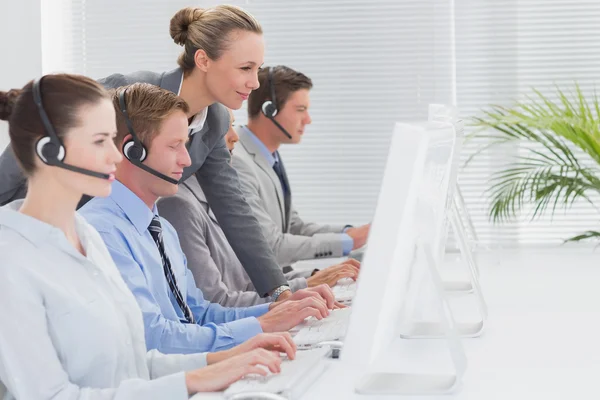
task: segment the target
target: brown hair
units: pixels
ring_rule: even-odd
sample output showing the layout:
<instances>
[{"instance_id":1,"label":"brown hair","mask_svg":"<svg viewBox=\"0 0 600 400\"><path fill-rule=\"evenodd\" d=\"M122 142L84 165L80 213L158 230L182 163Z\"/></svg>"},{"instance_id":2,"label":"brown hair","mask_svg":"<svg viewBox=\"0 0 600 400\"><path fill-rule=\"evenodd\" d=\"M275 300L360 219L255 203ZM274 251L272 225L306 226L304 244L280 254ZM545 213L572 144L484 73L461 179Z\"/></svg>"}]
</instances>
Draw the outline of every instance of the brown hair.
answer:
<instances>
[{"instance_id":1,"label":"brown hair","mask_svg":"<svg viewBox=\"0 0 600 400\"><path fill-rule=\"evenodd\" d=\"M108 92L98 83L92 79L84 76L67 74L54 74L44 76L40 84L40 90L44 109L58 137L63 141L66 134L69 130L80 125L82 121L79 111L83 107L96 104L103 99L109 99ZM22 89L14 89L7 92L0 91L0 119L8 121L11 145L17 160L26 175L31 175L35 170L35 147L38 140L46 134L36 105L33 98L33 81L29 81Z\"/></svg>"},{"instance_id":2,"label":"brown hair","mask_svg":"<svg viewBox=\"0 0 600 400\"><path fill-rule=\"evenodd\" d=\"M231 40L230 33L236 30L245 31L262 34L262 28L259 23L253 16L237 6L227 5L220 5L206 9L190 7L179 10L170 20L170 34L176 44L184 46L184 52L178 57L178 63L186 72L192 70L195 65L194 57L197 50L201 49L205 51L208 57L213 60L217 60L227 48Z\"/></svg>"},{"instance_id":3,"label":"brown hair","mask_svg":"<svg viewBox=\"0 0 600 400\"><path fill-rule=\"evenodd\" d=\"M272 70L271 82L274 87L277 109L281 110L284 106L292 93L302 89L311 89L313 85L312 81L309 77L286 66L281 65L279 66L269 67L261 69L258 74L258 78L260 86L258 89L252 91L248 99L248 117L251 119L256 118L261 112L262 104L268 100L272 100L271 89L269 79L269 71Z\"/></svg>"},{"instance_id":4,"label":"brown hair","mask_svg":"<svg viewBox=\"0 0 600 400\"><path fill-rule=\"evenodd\" d=\"M116 111L117 119L117 134L115 138L115 142L119 147L123 140L129 133L124 116L120 109L119 98L121 92L125 90L125 104L127 109L127 113L137 137L147 148L158 132L163 121L174 112L179 110L187 114L189 110L188 104L181 98L172 92L147 83L135 83L128 86L121 87L113 91L112 101Z\"/></svg>"}]
</instances>

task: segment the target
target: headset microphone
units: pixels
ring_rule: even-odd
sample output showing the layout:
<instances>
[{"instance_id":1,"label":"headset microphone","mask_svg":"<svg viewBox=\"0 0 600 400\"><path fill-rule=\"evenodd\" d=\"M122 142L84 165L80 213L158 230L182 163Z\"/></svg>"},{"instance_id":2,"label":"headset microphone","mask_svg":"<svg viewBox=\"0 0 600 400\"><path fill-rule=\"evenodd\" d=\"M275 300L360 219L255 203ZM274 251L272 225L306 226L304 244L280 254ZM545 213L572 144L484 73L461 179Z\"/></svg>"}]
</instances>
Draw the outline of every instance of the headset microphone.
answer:
<instances>
[{"instance_id":1,"label":"headset microphone","mask_svg":"<svg viewBox=\"0 0 600 400\"><path fill-rule=\"evenodd\" d=\"M268 83L270 88L271 94L271 100L268 100L263 103L261 108L264 115L270 120L290 139L292 139L292 137L283 126L282 126L273 118L278 114L277 103L275 93L275 89L273 81L273 75L274 67L269 67L268 76Z\"/></svg>"},{"instance_id":2,"label":"headset microphone","mask_svg":"<svg viewBox=\"0 0 600 400\"><path fill-rule=\"evenodd\" d=\"M149 167L143 163L147 156L148 152L146 148L135 133L133 126L128 116L125 98L125 94L127 89L123 89L119 94L119 101L120 109L124 117L129 132L132 138L124 143L122 150L126 158L133 164L143 170L155 176L172 184L177 184L180 182Z\"/></svg>"},{"instance_id":3,"label":"headset microphone","mask_svg":"<svg viewBox=\"0 0 600 400\"><path fill-rule=\"evenodd\" d=\"M41 91L41 83L43 77L35 80L32 86L33 98L43 125L46 135L39 139L36 144L35 150L37 155L45 164L58 167L93 177L109 180L111 175L94 171L74 166L64 162L66 155L66 150L61 140L56 133L54 128L43 106Z\"/></svg>"}]
</instances>

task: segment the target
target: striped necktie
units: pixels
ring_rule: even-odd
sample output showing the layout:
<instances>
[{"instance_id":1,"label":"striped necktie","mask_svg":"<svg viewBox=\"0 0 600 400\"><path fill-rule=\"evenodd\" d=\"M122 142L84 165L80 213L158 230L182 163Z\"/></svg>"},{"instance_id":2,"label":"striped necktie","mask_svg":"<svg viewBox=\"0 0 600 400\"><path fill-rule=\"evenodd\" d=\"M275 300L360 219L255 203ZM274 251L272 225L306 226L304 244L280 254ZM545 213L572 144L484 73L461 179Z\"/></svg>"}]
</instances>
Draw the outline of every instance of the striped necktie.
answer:
<instances>
[{"instance_id":1,"label":"striped necktie","mask_svg":"<svg viewBox=\"0 0 600 400\"><path fill-rule=\"evenodd\" d=\"M169 258L166 254L162 234L162 227L158 216L154 216L148 229L158 248L161 257L164 273L168 283L169 287L179 306L183 312L184 316L188 323L194 324L195 322L193 315L183 296L178 288Z\"/></svg>"}]
</instances>

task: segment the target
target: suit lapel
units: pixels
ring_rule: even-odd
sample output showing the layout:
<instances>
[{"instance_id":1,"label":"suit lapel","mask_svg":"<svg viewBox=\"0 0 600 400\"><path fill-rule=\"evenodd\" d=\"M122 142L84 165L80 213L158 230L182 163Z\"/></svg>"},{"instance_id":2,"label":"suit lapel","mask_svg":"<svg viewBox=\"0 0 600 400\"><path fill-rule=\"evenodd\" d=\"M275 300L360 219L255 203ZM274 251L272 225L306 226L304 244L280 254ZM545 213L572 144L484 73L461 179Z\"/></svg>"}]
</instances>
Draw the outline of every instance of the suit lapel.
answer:
<instances>
[{"instance_id":1,"label":"suit lapel","mask_svg":"<svg viewBox=\"0 0 600 400\"><path fill-rule=\"evenodd\" d=\"M281 184L277 175L272 167L264 157L252 138L250 136L245 127L237 128L238 135L240 139L240 142L247 152L252 155L254 161L264 172L270 179L275 189L277 197L282 220L284 225L282 228L285 232L286 219L285 212L285 204Z\"/></svg>"}]
</instances>

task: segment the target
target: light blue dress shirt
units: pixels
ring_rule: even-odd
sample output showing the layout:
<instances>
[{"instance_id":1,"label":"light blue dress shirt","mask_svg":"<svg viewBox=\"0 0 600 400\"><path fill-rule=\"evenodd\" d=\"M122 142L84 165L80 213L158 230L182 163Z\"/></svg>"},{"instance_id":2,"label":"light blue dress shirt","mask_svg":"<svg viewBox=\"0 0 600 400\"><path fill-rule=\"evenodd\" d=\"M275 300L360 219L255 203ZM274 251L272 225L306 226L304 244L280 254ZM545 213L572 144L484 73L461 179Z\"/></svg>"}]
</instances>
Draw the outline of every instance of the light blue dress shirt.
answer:
<instances>
[{"instance_id":1,"label":"light blue dress shirt","mask_svg":"<svg viewBox=\"0 0 600 400\"><path fill-rule=\"evenodd\" d=\"M140 198L120 182L115 181L112 186L112 194L106 198L94 198L79 211L99 232L123 278L133 293L143 313L146 342L149 349L156 349L164 353L189 353L224 350L233 347L262 332L260 324L256 318L266 313L270 304L259 305L245 308L227 308L205 300L201 291L196 286L192 274L187 267L186 258L181 249L176 231L168 221L160 217L164 244L179 288L194 316L196 324L183 323L183 314L170 290L165 276L159 251L147 228L157 211L149 209Z\"/></svg>"},{"instance_id":2,"label":"light blue dress shirt","mask_svg":"<svg viewBox=\"0 0 600 400\"><path fill-rule=\"evenodd\" d=\"M247 131L252 139L260 150L262 154L272 168L276 161L279 162L278 153L270 153L269 151L262 141L257 137L254 134L247 126L243 126L240 128ZM354 241L348 234L344 233L340 233L341 239L342 241L343 255L346 256L352 251L354 245Z\"/></svg>"}]
</instances>

